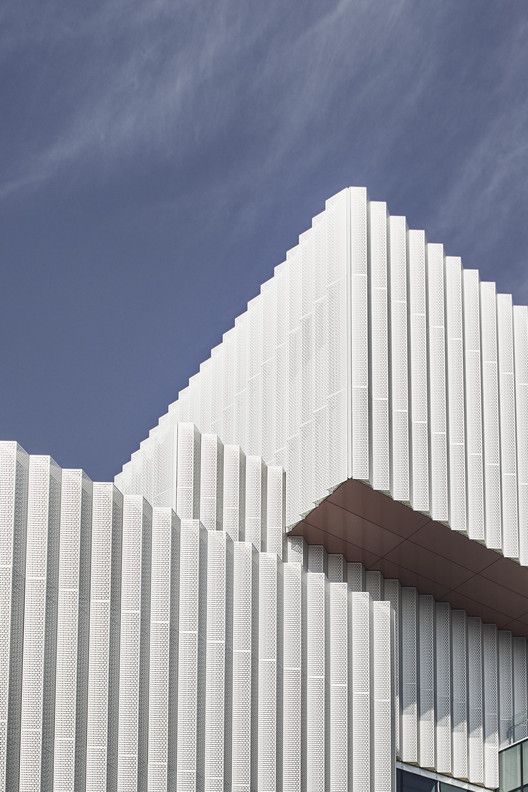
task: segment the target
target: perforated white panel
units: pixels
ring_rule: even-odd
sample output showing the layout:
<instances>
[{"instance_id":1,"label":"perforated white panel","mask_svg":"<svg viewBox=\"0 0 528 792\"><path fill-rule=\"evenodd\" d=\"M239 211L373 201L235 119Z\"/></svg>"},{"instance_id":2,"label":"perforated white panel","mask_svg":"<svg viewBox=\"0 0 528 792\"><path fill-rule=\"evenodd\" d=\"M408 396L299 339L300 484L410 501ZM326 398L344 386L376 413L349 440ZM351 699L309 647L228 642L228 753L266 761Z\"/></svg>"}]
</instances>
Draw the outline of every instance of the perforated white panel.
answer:
<instances>
[{"instance_id":1,"label":"perforated white panel","mask_svg":"<svg viewBox=\"0 0 528 792\"><path fill-rule=\"evenodd\" d=\"M175 760L176 732L179 589L179 521L171 510L166 508L157 508L153 510L152 529L151 590L149 681L148 771L148 792L168 792L175 780Z\"/></svg>"},{"instance_id":2,"label":"perforated white panel","mask_svg":"<svg viewBox=\"0 0 528 792\"><path fill-rule=\"evenodd\" d=\"M21 707L25 580L27 529L28 479L29 457L15 442L0 442L0 595L1 599L0 620L0 708L0 792L17 791L19 778L20 726Z\"/></svg>"},{"instance_id":3,"label":"perforated white panel","mask_svg":"<svg viewBox=\"0 0 528 792\"><path fill-rule=\"evenodd\" d=\"M187 501L199 457L188 428L175 456L173 430L177 421L194 422L201 431L217 433L224 443L237 444L248 454L285 468L288 481L284 527L292 526L348 477L360 479L463 533L524 563L524 547L528 545L528 455L523 451L526 433L526 309L513 307L510 295L496 295L494 283L480 283L477 270L463 270L460 258L447 256L441 244L427 244L424 231L407 229L405 217L389 217L385 203L369 200L363 187L347 188L330 199L264 285L183 391L115 480L124 491L144 494L156 505L176 504L179 515L199 518L199 506ZM204 490L202 512L207 527L214 518ZM176 493L174 470L184 464ZM229 528L235 539L242 535L236 526Z\"/></svg>"},{"instance_id":4,"label":"perforated white panel","mask_svg":"<svg viewBox=\"0 0 528 792\"><path fill-rule=\"evenodd\" d=\"M428 326L429 358L428 362L430 390L429 394L430 404L430 414L429 419L430 431L431 479L431 502L430 511L433 518L444 522L449 518L448 495L447 426L446 354L445 285L445 265L443 245L428 243L427 248Z\"/></svg>"},{"instance_id":5,"label":"perforated white panel","mask_svg":"<svg viewBox=\"0 0 528 792\"><path fill-rule=\"evenodd\" d=\"M511 558L528 564L528 309L517 306L436 244L427 244L424 232L407 229L404 217L388 217L386 204L368 201L364 188L348 188L331 198L244 312L115 479L127 500L110 484L92 484L78 471L60 471L48 457L28 457L14 443L0 443L0 790L98 790L297 790L392 790L395 747L400 759L490 788L497 786L497 747L526 732L521 717L527 706L526 642L508 633L369 570L282 534L349 477L360 479Z\"/></svg>"},{"instance_id":6,"label":"perforated white panel","mask_svg":"<svg viewBox=\"0 0 528 792\"><path fill-rule=\"evenodd\" d=\"M90 554L92 518L92 484L80 470L63 470L62 474L61 495L57 642L54 764L54 789L58 792L73 792L84 789L84 771L86 760L86 735L88 660Z\"/></svg>"},{"instance_id":7,"label":"perforated white panel","mask_svg":"<svg viewBox=\"0 0 528 792\"><path fill-rule=\"evenodd\" d=\"M86 782L86 792L96 792L106 787L111 792L117 790L117 756L119 689L119 649L121 598L122 499L120 493L110 484L95 483L93 487L90 610L88 693Z\"/></svg>"},{"instance_id":8,"label":"perforated white panel","mask_svg":"<svg viewBox=\"0 0 528 792\"><path fill-rule=\"evenodd\" d=\"M118 792L146 792L148 777L148 707L150 639L152 509L141 496L124 496L123 511L121 588L121 626L119 660L118 771Z\"/></svg>"},{"instance_id":9,"label":"perforated white panel","mask_svg":"<svg viewBox=\"0 0 528 792\"><path fill-rule=\"evenodd\" d=\"M59 551L60 491L60 472L53 460L45 456L30 456L29 468L25 589L24 639L20 731L20 773L19 788L25 792L35 792L51 787L53 778L53 737L55 717L55 702L58 570Z\"/></svg>"},{"instance_id":10,"label":"perforated white panel","mask_svg":"<svg viewBox=\"0 0 528 792\"><path fill-rule=\"evenodd\" d=\"M412 230L408 232L409 320L410 378L411 474L411 505L416 511L429 511L429 472L428 411L427 332L426 256L425 233Z\"/></svg>"}]
</instances>

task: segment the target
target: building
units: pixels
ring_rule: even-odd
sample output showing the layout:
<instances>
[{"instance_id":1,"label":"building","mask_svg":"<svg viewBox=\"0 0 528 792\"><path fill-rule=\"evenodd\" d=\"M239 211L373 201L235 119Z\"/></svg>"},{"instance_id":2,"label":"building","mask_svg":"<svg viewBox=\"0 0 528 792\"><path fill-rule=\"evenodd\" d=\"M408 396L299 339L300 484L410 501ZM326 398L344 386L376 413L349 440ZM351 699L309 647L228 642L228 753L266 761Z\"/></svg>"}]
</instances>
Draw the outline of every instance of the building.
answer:
<instances>
[{"instance_id":1,"label":"building","mask_svg":"<svg viewBox=\"0 0 528 792\"><path fill-rule=\"evenodd\" d=\"M394 790L521 789L528 724L528 312L445 252L356 187L333 196L270 279L111 483L93 483L79 470L60 470L50 457L29 456L14 442L0 442L0 619L0 789L9 792L202 792L390 792Z\"/></svg>"}]
</instances>

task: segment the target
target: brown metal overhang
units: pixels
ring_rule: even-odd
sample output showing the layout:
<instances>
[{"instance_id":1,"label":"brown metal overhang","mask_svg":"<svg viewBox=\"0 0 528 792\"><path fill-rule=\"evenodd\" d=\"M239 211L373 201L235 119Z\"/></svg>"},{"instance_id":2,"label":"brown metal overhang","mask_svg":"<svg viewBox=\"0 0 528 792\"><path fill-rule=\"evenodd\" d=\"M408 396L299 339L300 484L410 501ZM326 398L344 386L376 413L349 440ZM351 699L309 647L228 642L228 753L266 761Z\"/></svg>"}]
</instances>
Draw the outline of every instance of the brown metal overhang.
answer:
<instances>
[{"instance_id":1,"label":"brown metal overhang","mask_svg":"<svg viewBox=\"0 0 528 792\"><path fill-rule=\"evenodd\" d=\"M341 485L291 530L291 535L302 535L309 544L323 545L329 553L342 553L348 561L360 561L368 570L379 570L385 578L397 578L404 586L415 586L420 593L431 594L439 601L448 601L453 607L465 609L468 614L510 630L516 635L528 636L528 569L477 542L357 481L349 480Z\"/></svg>"}]
</instances>

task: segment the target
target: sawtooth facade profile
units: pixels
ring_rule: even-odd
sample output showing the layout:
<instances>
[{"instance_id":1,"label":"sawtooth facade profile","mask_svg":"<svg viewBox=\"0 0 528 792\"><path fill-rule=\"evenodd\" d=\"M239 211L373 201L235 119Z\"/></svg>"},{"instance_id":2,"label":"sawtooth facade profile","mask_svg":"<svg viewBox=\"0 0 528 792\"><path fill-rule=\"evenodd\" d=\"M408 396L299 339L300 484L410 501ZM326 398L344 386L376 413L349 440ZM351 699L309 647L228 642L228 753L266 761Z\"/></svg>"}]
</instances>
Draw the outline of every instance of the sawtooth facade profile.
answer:
<instances>
[{"instance_id":1,"label":"sawtooth facade profile","mask_svg":"<svg viewBox=\"0 0 528 792\"><path fill-rule=\"evenodd\" d=\"M528 310L435 244L360 188L348 188L333 196L185 388L111 483L92 483L81 470L60 469L49 456L28 455L16 442L0 441L0 792L432 792L528 789Z\"/></svg>"}]
</instances>

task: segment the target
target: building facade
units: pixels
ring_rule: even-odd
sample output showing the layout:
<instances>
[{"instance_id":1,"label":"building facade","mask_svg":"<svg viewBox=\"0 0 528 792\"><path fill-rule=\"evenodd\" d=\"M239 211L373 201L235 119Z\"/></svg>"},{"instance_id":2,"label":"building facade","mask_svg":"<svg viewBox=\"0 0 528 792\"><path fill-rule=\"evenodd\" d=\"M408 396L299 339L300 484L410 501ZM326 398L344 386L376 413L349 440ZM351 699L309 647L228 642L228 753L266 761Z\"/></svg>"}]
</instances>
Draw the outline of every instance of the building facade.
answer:
<instances>
[{"instance_id":1,"label":"building facade","mask_svg":"<svg viewBox=\"0 0 528 792\"><path fill-rule=\"evenodd\" d=\"M48 457L27 455L15 442L0 442L0 789L9 792L202 792L340 792L520 788L522 774L499 778L513 744L528 738L528 311L442 250L357 187L333 196L199 370L112 483L93 483L79 470L62 470Z\"/></svg>"}]
</instances>

